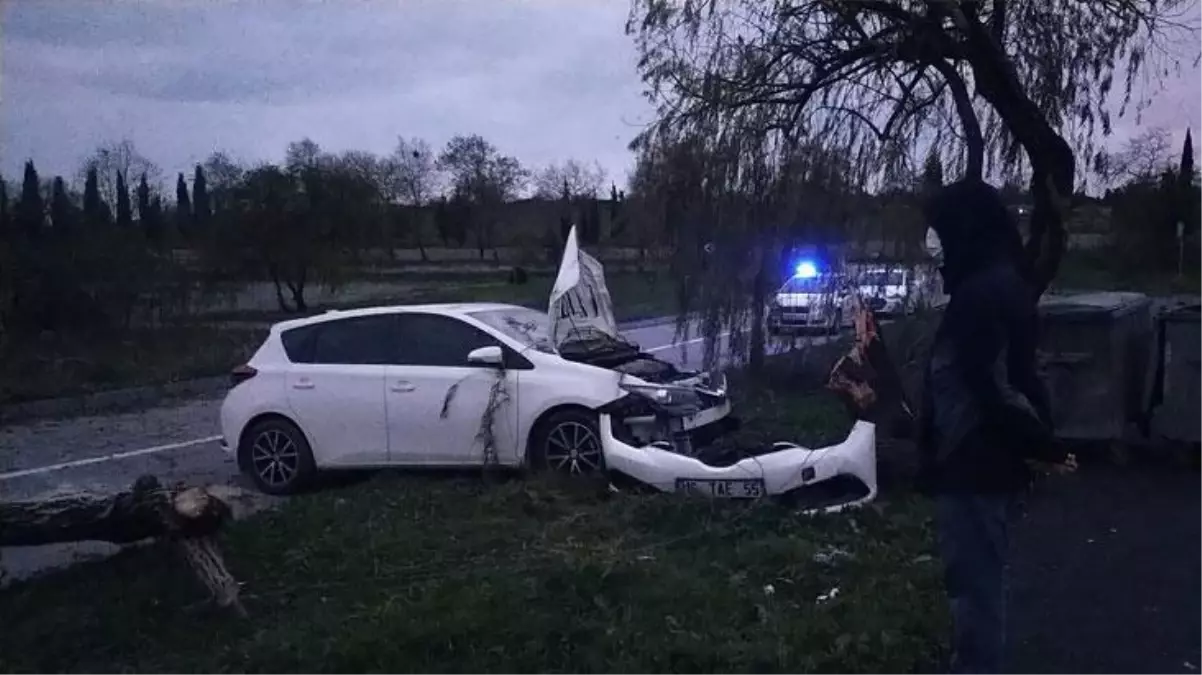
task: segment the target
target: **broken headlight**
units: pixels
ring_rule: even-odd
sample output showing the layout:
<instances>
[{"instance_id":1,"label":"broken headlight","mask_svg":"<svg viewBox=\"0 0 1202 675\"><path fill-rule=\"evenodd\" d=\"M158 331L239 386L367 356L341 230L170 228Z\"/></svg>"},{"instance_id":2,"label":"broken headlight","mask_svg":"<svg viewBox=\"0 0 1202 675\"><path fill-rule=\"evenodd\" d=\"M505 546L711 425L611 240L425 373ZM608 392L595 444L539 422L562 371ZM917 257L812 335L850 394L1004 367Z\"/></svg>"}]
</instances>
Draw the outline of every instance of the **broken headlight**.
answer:
<instances>
[{"instance_id":1,"label":"broken headlight","mask_svg":"<svg viewBox=\"0 0 1202 675\"><path fill-rule=\"evenodd\" d=\"M620 388L629 393L634 394L650 401L657 409L678 414L687 414L699 410L702 406L702 401L695 388L691 387L669 386L653 384L636 384L620 383Z\"/></svg>"}]
</instances>

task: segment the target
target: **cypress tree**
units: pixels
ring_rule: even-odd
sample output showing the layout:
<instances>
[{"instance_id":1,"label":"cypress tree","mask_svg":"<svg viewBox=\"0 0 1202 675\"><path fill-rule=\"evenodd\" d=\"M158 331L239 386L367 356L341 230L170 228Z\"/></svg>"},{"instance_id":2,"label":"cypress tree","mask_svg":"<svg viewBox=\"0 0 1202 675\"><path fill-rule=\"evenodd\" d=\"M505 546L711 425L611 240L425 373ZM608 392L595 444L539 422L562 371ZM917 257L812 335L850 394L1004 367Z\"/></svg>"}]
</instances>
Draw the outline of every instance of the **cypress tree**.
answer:
<instances>
[{"instance_id":1,"label":"cypress tree","mask_svg":"<svg viewBox=\"0 0 1202 675\"><path fill-rule=\"evenodd\" d=\"M74 228L72 208L62 176L56 176L53 183L51 207L51 218L55 236L65 236L70 234Z\"/></svg>"},{"instance_id":2,"label":"cypress tree","mask_svg":"<svg viewBox=\"0 0 1202 675\"><path fill-rule=\"evenodd\" d=\"M6 181L0 175L0 237L6 236L9 231L9 207Z\"/></svg>"},{"instance_id":3,"label":"cypress tree","mask_svg":"<svg viewBox=\"0 0 1202 675\"><path fill-rule=\"evenodd\" d=\"M1195 172L1194 154L1191 130L1187 129L1187 133L1183 145L1182 154L1177 177L1175 219L1173 226L1173 233L1175 238L1178 222L1183 226L1182 236L1191 231L1196 227L1198 207L1197 193L1193 183Z\"/></svg>"},{"instance_id":4,"label":"cypress tree","mask_svg":"<svg viewBox=\"0 0 1202 675\"><path fill-rule=\"evenodd\" d=\"M136 193L138 206L139 220L148 241L156 246L161 243L161 236L159 219L153 207L151 195L146 174L142 173Z\"/></svg>"},{"instance_id":5,"label":"cypress tree","mask_svg":"<svg viewBox=\"0 0 1202 675\"><path fill-rule=\"evenodd\" d=\"M195 171L193 186L192 204L195 223L200 224L206 223L210 215L210 206L205 175L201 166L197 165Z\"/></svg>"},{"instance_id":6,"label":"cypress tree","mask_svg":"<svg viewBox=\"0 0 1202 675\"><path fill-rule=\"evenodd\" d=\"M129 193L124 176L119 172L117 173L116 218L116 223L118 227L126 228L132 226L132 212Z\"/></svg>"},{"instance_id":7,"label":"cypress tree","mask_svg":"<svg viewBox=\"0 0 1202 675\"><path fill-rule=\"evenodd\" d=\"M177 227L181 233L186 232L189 228L190 221L192 217L192 207L187 184L184 175L181 171L177 176L176 195L177 202L176 211Z\"/></svg>"},{"instance_id":8,"label":"cypress tree","mask_svg":"<svg viewBox=\"0 0 1202 675\"><path fill-rule=\"evenodd\" d=\"M26 235L32 238L40 236L42 229L45 212L45 206L41 195L39 179L33 161L29 160L25 165L21 197L16 209L17 222Z\"/></svg>"},{"instance_id":9,"label":"cypress tree","mask_svg":"<svg viewBox=\"0 0 1202 675\"><path fill-rule=\"evenodd\" d=\"M107 210L100 195L98 183L98 173L96 167L92 166L88 170L86 175L83 202L84 217L91 227L108 224Z\"/></svg>"}]
</instances>

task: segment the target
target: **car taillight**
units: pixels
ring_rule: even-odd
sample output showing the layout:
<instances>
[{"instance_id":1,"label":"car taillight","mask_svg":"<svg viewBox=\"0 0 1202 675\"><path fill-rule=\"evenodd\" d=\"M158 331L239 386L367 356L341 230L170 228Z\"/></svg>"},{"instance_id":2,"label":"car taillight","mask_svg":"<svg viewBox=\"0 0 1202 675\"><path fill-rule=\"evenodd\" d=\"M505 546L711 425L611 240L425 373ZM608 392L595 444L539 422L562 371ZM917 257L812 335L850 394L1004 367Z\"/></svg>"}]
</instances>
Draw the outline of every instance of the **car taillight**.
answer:
<instances>
[{"instance_id":1,"label":"car taillight","mask_svg":"<svg viewBox=\"0 0 1202 675\"><path fill-rule=\"evenodd\" d=\"M257 370L251 366L243 364L233 369L230 374L230 378L231 386L235 386L252 378L257 374Z\"/></svg>"}]
</instances>

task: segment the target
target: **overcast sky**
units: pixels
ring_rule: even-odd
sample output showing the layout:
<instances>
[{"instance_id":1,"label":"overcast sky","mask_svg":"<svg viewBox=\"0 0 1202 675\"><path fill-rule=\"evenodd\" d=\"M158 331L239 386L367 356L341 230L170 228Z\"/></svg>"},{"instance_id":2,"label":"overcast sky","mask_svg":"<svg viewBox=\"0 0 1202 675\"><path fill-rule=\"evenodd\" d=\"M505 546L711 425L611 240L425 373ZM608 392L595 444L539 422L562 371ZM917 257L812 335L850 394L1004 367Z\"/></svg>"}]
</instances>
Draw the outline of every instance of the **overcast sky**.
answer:
<instances>
[{"instance_id":1,"label":"overcast sky","mask_svg":"<svg viewBox=\"0 0 1202 675\"><path fill-rule=\"evenodd\" d=\"M3 2L3 39L0 86L0 172L15 179L24 160L33 157L41 173L74 175L83 157L100 143L128 138L170 176L220 149L243 161L281 160L287 143L309 135L327 150L361 149L387 153L399 135L424 137L437 148L455 133L478 133L533 168L571 157L598 161L620 185L633 161L625 145L650 118L650 105L641 97L632 42L623 32L627 0L325 0L249 0L237 3L218 0L8 0ZM1165 82L1165 91L1144 115L1144 123L1171 127L1178 142L1188 125L1198 129L1202 111L1199 71L1192 69ZM1117 123L1118 139L1134 133L1134 118Z\"/></svg>"}]
</instances>

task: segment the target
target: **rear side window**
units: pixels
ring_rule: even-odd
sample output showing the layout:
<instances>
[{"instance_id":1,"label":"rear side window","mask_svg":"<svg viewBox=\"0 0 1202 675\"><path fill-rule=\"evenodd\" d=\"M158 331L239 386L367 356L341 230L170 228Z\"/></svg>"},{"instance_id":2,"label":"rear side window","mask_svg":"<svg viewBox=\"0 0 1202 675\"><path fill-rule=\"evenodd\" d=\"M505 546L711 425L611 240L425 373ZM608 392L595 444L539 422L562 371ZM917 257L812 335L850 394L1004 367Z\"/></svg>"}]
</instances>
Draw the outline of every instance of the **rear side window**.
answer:
<instances>
[{"instance_id":1,"label":"rear side window","mask_svg":"<svg viewBox=\"0 0 1202 675\"><path fill-rule=\"evenodd\" d=\"M472 350L486 346L500 345L499 341L481 330L457 318L433 314L405 313L396 315L398 332L397 341L397 365L412 365L456 367L468 367L467 356Z\"/></svg>"},{"instance_id":2,"label":"rear side window","mask_svg":"<svg viewBox=\"0 0 1202 675\"><path fill-rule=\"evenodd\" d=\"M287 330L281 333L281 341L287 357L292 363L312 363L313 349L318 326L309 325Z\"/></svg>"},{"instance_id":3,"label":"rear side window","mask_svg":"<svg viewBox=\"0 0 1202 675\"><path fill-rule=\"evenodd\" d=\"M311 351L311 360L302 362L323 364L368 365L384 365L392 362L395 351L395 339L391 314L326 321L306 328L314 329ZM305 338L301 336L299 346L303 346Z\"/></svg>"}]
</instances>

